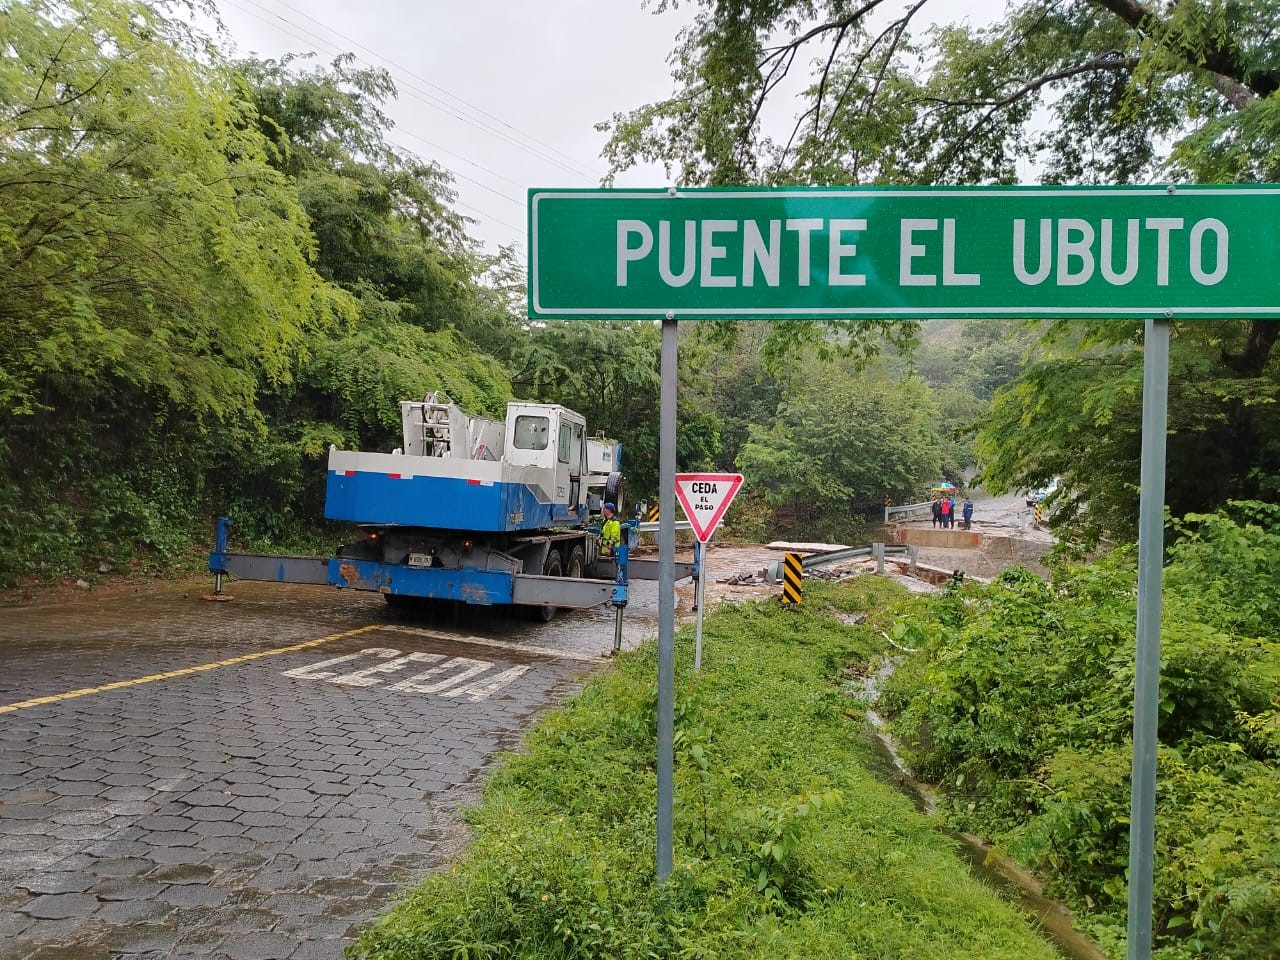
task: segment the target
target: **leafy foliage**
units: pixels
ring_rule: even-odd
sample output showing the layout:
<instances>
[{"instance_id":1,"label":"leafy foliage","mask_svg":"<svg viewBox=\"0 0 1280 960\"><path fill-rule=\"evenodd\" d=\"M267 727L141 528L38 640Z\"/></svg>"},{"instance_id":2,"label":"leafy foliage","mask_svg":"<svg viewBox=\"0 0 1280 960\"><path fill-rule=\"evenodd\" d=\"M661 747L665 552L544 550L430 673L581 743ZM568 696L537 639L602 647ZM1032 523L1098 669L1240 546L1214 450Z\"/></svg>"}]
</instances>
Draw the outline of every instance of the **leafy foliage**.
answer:
<instances>
[{"instance_id":1,"label":"leafy foliage","mask_svg":"<svg viewBox=\"0 0 1280 960\"><path fill-rule=\"evenodd\" d=\"M180 16L186 4L25 0L0 13L0 307L0 448L10 451L0 472L0 582L78 572L103 560L165 565L182 559L215 510L237 509L247 534L282 546L318 518L319 461L330 442L386 442L398 399L442 388L475 409L494 410L510 395L503 369L455 331L463 327L501 342L511 317L480 278L494 265L469 249L443 173L387 147L381 103L395 92L385 74L356 70L342 57L329 70L297 75L288 63L244 63L238 72Z\"/></svg>"},{"instance_id":2,"label":"leafy foliage","mask_svg":"<svg viewBox=\"0 0 1280 960\"><path fill-rule=\"evenodd\" d=\"M762 489L775 510L786 510L793 518L792 527L800 536L842 539L854 534L857 519L879 511L886 496L904 502L936 480L941 466L937 405L919 379L896 381L875 370L856 375L846 367L812 362L792 386L773 423L753 427L738 460L749 485Z\"/></svg>"},{"instance_id":3,"label":"leafy foliage","mask_svg":"<svg viewBox=\"0 0 1280 960\"><path fill-rule=\"evenodd\" d=\"M1063 477L1064 494L1058 497L1055 523L1077 524L1088 541L1106 533L1129 540L1136 532L1141 430L1142 355L1138 325L1120 322L1096 327L1086 341L1079 338L1080 326L1061 324L1053 335L1072 355L1052 355L1032 365L1016 382L998 392L975 442L987 489L998 492L1042 486L1053 476ZM1273 359L1254 375L1241 376L1234 359L1249 353L1250 327L1244 323L1177 324L1171 342L1167 453L1166 503L1174 516L1214 509L1232 499L1280 499L1280 403L1280 363Z\"/></svg>"},{"instance_id":4,"label":"leafy foliage","mask_svg":"<svg viewBox=\"0 0 1280 960\"><path fill-rule=\"evenodd\" d=\"M1125 912L1134 658L1133 554L1121 550L1094 565L1056 571L1052 587L1026 572L1009 571L989 587L967 586L931 605L911 627L923 651L903 664L885 691L895 728L912 742L911 760L922 775L947 787L952 821L994 837L1050 876L1054 887L1092 914L1101 929L1122 929ZM1189 517L1167 567L1162 628L1157 809L1156 911L1161 957L1255 958L1272 955L1280 937L1280 848L1273 829L1280 795L1280 754L1274 734L1280 715L1280 642L1273 613L1280 591L1274 567L1280 543L1280 516L1273 505L1241 502L1228 514Z\"/></svg>"}]
</instances>

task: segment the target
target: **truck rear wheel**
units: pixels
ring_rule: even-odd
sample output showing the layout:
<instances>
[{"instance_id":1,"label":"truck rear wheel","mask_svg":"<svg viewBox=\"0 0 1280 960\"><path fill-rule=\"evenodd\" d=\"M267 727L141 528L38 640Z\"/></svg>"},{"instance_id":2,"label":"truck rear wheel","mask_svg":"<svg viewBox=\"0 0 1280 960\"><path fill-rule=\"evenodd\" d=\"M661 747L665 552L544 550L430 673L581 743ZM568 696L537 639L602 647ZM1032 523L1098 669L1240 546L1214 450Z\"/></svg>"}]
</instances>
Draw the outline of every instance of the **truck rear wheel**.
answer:
<instances>
[{"instance_id":1,"label":"truck rear wheel","mask_svg":"<svg viewBox=\"0 0 1280 960\"><path fill-rule=\"evenodd\" d=\"M559 577L563 575L561 556L557 550L553 549L549 551L543 567L543 576ZM554 606L532 606L528 608L529 617L536 622L548 623L555 617L558 608Z\"/></svg>"},{"instance_id":2,"label":"truck rear wheel","mask_svg":"<svg viewBox=\"0 0 1280 960\"><path fill-rule=\"evenodd\" d=\"M574 546L569 555L566 565L564 575L569 578L580 579L584 577L585 557L585 552L581 546Z\"/></svg>"}]
</instances>

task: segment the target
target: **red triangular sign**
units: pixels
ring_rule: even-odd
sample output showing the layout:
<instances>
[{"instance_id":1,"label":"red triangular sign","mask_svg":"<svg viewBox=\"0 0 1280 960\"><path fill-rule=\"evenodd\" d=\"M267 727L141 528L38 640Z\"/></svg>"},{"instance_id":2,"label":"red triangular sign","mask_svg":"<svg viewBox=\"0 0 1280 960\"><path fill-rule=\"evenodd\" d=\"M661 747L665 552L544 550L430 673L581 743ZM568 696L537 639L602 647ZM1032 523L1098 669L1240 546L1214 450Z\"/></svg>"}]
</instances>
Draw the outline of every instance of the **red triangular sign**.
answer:
<instances>
[{"instance_id":1,"label":"red triangular sign","mask_svg":"<svg viewBox=\"0 0 1280 960\"><path fill-rule=\"evenodd\" d=\"M675 494L698 540L705 543L710 539L743 482L742 474L699 474L675 474Z\"/></svg>"}]
</instances>

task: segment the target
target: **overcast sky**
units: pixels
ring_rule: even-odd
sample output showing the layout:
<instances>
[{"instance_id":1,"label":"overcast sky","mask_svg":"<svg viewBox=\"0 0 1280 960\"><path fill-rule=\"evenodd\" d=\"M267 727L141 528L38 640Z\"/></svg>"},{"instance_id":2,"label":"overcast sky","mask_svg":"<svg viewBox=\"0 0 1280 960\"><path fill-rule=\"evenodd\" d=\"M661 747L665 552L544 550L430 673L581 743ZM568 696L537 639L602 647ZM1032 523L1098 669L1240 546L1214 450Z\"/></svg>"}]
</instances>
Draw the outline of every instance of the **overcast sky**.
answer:
<instances>
[{"instance_id":1,"label":"overcast sky","mask_svg":"<svg viewBox=\"0 0 1280 960\"><path fill-rule=\"evenodd\" d=\"M237 55L276 58L284 54L313 52L321 65L343 51L355 54L362 64L387 68L398 86L399 98L387 108L396 125L391 141L449 170L455 178L459 212L475 221L469 232L489 248L512 243L524 251L526 191L529 187L597 186L608 169L599 154L607 138L594 124L672 93L668 58L681 28L692 19L692 2L658 16L642 9L640 0L347 0L216 0ZM1004 0L938 0L937 6L969 16L999 10ZM661 168L645 168L619 177L619 186L667 186Z\"/></svg>"},{"instance_id":2,"label":"overcast sky","mask_svg":"<svg viewBox=\"0 0 1280 960\"><path fill-rule=\"evenodd\" d=\"M639 0L553 0L490 2L475 0L321 0L215 0L238 54L276 58L285 53L315 52L317 63L326 64L341 52L353 52L363 64L388 68L398 87L399 99L387 108L396 125L392 141L454 174L459 212L475 220L470 234L491 248L514 242L524 249L526 192L529 187L597 186L608 168L599 155L606 139L593 125L668 94L672 88L666 58L681 27L690 19L688 8L658 16L641 10ZM645 170L619 180L620 185L666 185L660 170Z\"/></svg>"}]
</instances>

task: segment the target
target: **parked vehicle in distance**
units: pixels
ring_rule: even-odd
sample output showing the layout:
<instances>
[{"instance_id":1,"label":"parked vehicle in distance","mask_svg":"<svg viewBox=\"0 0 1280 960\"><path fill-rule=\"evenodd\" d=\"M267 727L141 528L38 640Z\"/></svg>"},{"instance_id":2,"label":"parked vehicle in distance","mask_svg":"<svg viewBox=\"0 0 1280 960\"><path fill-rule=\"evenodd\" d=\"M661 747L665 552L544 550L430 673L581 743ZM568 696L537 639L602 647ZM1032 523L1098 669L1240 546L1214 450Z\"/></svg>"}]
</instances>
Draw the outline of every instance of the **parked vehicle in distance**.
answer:
<instances>
[{"instance_id":1,"label":"parked vehicle in distance","mask_svg":"<svg viewBox=\"0 0 1280 960\"><path fill-rule=\"evenodd\" d=\"M1025 502L1028 507L1034 507L1042 502L1058 490L1060 483L1060 478L1054 477L1047 486L1038 488L1029 492Z\"/></svg>"}]
</instances>

